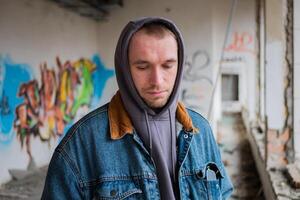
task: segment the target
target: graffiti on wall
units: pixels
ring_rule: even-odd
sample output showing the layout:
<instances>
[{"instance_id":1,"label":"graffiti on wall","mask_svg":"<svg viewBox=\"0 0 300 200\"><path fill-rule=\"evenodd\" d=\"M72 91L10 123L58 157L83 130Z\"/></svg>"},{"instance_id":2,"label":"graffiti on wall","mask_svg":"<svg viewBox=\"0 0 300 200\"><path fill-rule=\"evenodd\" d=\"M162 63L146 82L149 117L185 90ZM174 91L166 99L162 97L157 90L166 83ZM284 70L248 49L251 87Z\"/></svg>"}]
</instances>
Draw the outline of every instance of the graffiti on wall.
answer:
<instances>
[{"instance_id":1,"label":"graffiti on wall","mask_svg":"<svg viewBox=\"0 0 300 200\"><path fill-rule=\"evenodd\" d=\"M254 40L253 35L247 32L237 32L237 31L232 34L232 39L230 43L225 47L225 51L228 52L245 53L249 53L253 54L254 53L253 46Z\"/></svg>"},{"instance_id":2,"label":"graffiti on wall","mask_svg":"<svg viewBox=\"0 0 300 200\"><path fill-rule=\"evenodd\" d=\"M40 74L40 79L34 79L29 77L19 80L22 76L15 76L12 74L2 74L3 81L0 119L6 116L11 116L12 120L6 124L10 130L14 130L19 141L22 147L26 146L27 153L31 158L30 142L31 136L37 136L43 141L49 141L52 137L56 138L58 135L59 139L73 123L76 116L83 109L81 112L86 113L91 109L96 107L106 83L108 79L114 75L114 71L105 67L101 61L100 56L96 55L91 59L84 58L73 61L68 60L64 62L58 57L56 59L56 67L47 67L47 63L43 63L39 66ZM5 64L0 69L7 71L9 67L6 62L1 62ZM3 112L3 108L8 108L11 112L7 114ZM4 88L10 90L10 95L5 95ZM10 80L15 82L16 86L12 87L11 83L6 83ZM6 130L1 130L0 135L6 134ZM13 103L14 99L18 99L17 103ZM1 121L1 126L6 122Z\"/></svg>"},{"instance_id":3,"label":"graffiti on wall","mask_svg":"<svg viewBox=\"0 0 300 200\"><path fill-rule=\"evenodd\" d=\"M29 65L17 63L14 63L8 55L4 57L0 57L0 106L0 145L6 145L10 144L13 140L16 134L13 128L13 123L15 118L15 114L14 110L18 105L22 103L23 99L16 96L19 86L23 83L31 80L32 78L31 74L34 73L30 69Z\"/></svg>"},{"instance_id":4,"label":"graffiti on wall","mask_svg":"<svg viewBox=\"0 0 300 200\"><path fill-rule=\"evenodd\" d=\"M194 109L201 112L205 112L206 108L206 102L209 97L207 91L211 88L213 84L211 79L207 73L209 73L208 68L210 64L210 60L209 56L207 52L203 50L197 50L190 56L186 57L185 65L185 69L183 77L183 86L181 96L182 101L190 108Z\"/></svg>"},{"instance_id":5,"label":"graffiti on wall","mask_svg":"<svg viewBox=\"0 0 300 200\"><path fill-rule=\"evenodd\" d=\"M5 93L5 91L4 89L0 100L0 111L1 115L7 115L11 113L11 110L8 102L8 98Z\"/></svg>"}]
</instances>

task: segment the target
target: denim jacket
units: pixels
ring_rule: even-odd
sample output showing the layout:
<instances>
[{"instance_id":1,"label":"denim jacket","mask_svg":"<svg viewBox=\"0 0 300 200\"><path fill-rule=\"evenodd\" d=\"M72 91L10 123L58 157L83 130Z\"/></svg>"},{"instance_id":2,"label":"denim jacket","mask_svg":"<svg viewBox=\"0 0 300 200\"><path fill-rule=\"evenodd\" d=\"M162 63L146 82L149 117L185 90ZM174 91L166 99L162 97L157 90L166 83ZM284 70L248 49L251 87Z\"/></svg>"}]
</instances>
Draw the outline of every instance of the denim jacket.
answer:
<instances>
[{"instance_id":1,"label":"denim jacket","mask_svg":"<svg viewBox=\"0 0 300 200\"><path fill-rule=\"evenodd\" d=\"M118 199L160 199L160 195L154 162L137 133L135 131L121 103L114 99L109 103L95 110L88 114L72 126L66 135L55 150L49 166L43 193L42 199L99 199L103 200ZM215 140L208 122L199 114L191 110L185 109L183 105L179 103L177 110L177 119L182 126L182 129L178 131L177 142L177 158L178 182L180 199L185 200L187 199L216 200L226 199L232 192L232 185L223 165L218 147ZM208 180L207 169L209 167L215 171L216 179Z\"/></svg>"}]
</instances>

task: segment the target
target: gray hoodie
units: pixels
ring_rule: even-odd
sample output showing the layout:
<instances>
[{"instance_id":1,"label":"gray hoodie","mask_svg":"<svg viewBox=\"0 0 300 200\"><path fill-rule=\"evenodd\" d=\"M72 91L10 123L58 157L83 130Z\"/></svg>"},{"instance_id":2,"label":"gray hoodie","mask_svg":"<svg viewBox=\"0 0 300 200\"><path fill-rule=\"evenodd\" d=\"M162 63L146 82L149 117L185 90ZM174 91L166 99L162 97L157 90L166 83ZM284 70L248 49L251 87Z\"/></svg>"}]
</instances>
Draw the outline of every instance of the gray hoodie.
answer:
<instances>
[{"instance_id":1,"label":"gray hoodie","mask_svg":"<svg viewBox=\"0 0 300 200\"><path fill-rule=\"evenodd\" d=\"M176 152L176 138L177 136L175 127L176 117L176 111L179 93L179 87L182 77L184 57L184 47L182 38L180 33L176 26L170 21L166 19L154 17L148 17L129 22L124 28L120 36L115 53L115 65L117 81L124 106L130 117L136 131L141 138L147 149L155 165L160 191L161 199L168 200L174 199L178 195L177 176L176 161L177 157ZM156 112L145 103L139 95L134 85L130 72L128 55L129 43L132 36L136 32L146 24L155 22L162 24L172 31L177 39L178 49L178 67L176 81L172 92L166 105L158 112Z\"/></svg>"}]
</instances>

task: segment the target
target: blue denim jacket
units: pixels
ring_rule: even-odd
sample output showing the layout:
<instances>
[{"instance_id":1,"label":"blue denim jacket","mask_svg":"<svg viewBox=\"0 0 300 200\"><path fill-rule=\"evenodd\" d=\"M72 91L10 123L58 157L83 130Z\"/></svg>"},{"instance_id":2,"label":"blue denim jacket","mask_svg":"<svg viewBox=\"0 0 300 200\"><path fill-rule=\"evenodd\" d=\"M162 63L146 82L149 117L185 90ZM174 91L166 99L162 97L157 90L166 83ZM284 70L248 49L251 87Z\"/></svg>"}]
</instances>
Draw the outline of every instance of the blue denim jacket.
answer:
<instances>
[{"instance_id":1,"label":"blue denim jacket","mask_svg":"<svg viewBox=\"0 0 300 200\"><path fill-rule=\"evenodd\" d=\"M108 109L108 105L104 105L88 114L76 123L68 132L56 149L50 163L43 193L42 199L101 199L105 200L114 199L160 199L158 183L154 163L140 138L134 129L131 133L125 134L121 137L117 139L112 139L110 133L110 125ZM223 165L218 147L214 139L209 123L199 114L193 111L189 110L187 112L194 126L199 131L194 133L183 129L178 132L177 147L178 183L179 187L180 199L184 200L189 199L202 199L219 200L228 198L232 192L232 185ZM214 167L218 179L209 181L206 176L206 170L209 165Z\"/></svg>"}]
</instances>

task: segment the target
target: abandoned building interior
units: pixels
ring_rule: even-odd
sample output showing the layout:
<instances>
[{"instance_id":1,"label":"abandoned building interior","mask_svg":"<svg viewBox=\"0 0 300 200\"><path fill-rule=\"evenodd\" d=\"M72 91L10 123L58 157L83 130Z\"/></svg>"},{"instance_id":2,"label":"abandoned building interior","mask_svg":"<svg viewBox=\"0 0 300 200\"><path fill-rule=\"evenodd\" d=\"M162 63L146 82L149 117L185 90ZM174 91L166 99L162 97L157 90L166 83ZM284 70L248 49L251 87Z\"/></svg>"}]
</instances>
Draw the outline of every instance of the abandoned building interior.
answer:
<instances>
[{"instance_id":1,"label":"abandoned building interior","mask_svg":"<svg viewBox=\"0 0 300 200\"><path fill-rule=\"evenodd\" d=\"M213 129L214 135L222 153L222 159L234 185L234 191L230 199L277 199L281 200L300 199L300 31L300 0L191 0L187 1L175 0L42 0L0 0L0 187L0 199L40 199L48 164L55 149L68 129L80 118L92 110L109 101L117 90L114 66L114 51L120 31L128 21L145 16L161 16L174 21L182 32L185 42L186 53L180 99L186 106L195 110L208 119ZM68 87L64 86L69 80L73 83Z\"/></svg>"}]
</instances>

